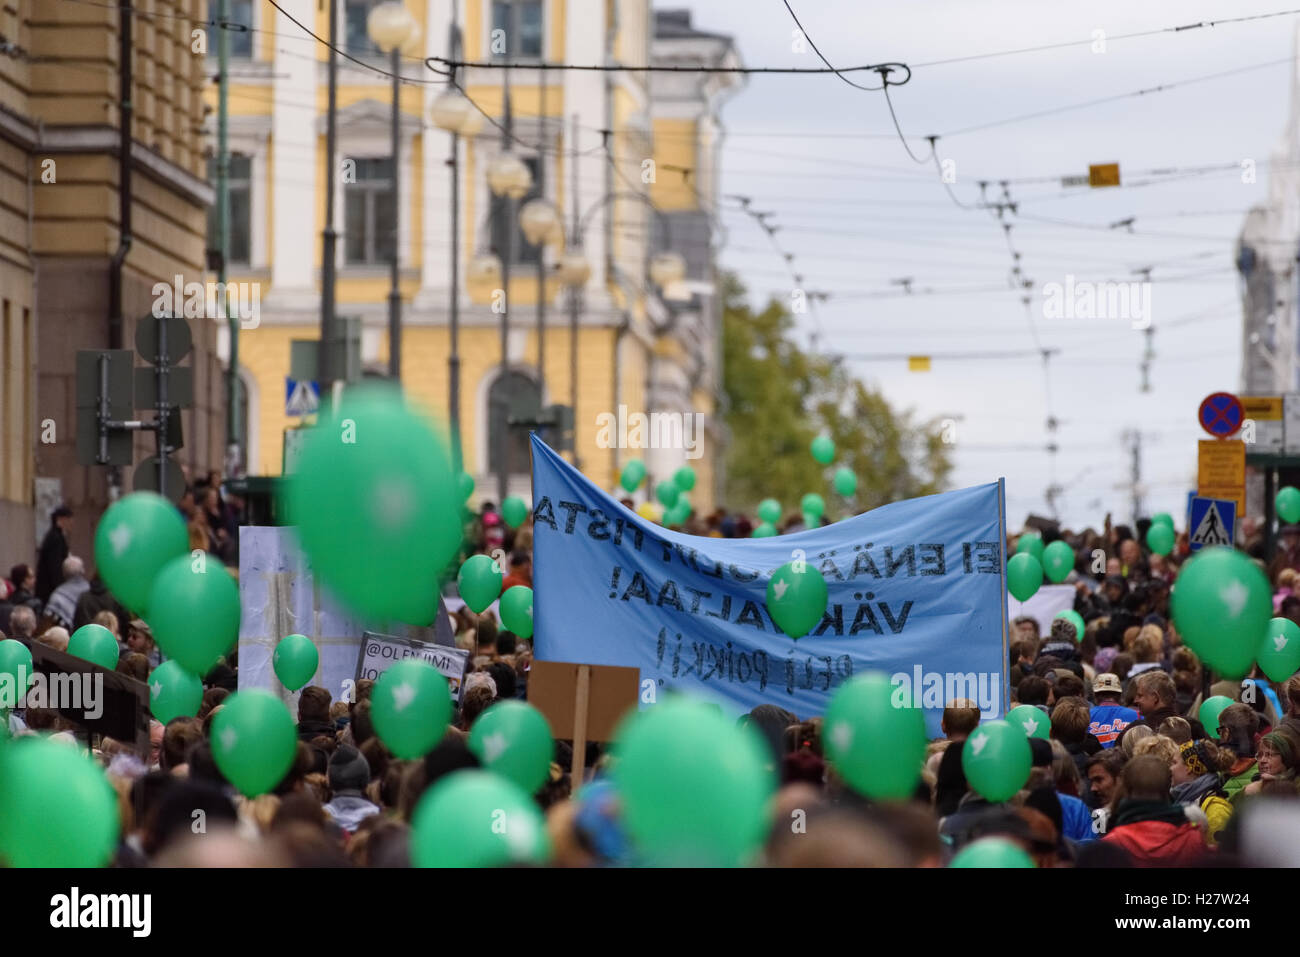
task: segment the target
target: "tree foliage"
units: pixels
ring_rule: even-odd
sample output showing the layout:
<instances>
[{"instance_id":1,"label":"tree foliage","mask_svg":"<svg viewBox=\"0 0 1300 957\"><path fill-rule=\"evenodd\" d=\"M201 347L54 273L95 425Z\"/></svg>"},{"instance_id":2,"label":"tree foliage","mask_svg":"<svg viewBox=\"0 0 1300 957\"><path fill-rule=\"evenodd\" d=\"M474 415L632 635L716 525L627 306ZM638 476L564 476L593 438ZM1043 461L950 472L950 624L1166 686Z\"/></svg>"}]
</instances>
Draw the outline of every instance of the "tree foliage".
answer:
<instances>
[{"instance_id":1,"label":"tree foliage","mask_svg":"<svg viewBox=\"0 0 1300 957\"><path fill-rule=\"evenodd\" d=\"M793 340L794 315L774 298L759 313L750 308L743 285L729 273L723 278L723 382L726 424L730 434L727 456L727 502L732 508L751 511L763 497L776 497L787 514L797 514L801 497L814 491L826 498L828 519L861 512L892 501L943 491L952 466L937 420L917 421L912 411L894 410L883 395L856 378L839 359L803 351ZM856 473L859 485L853 500L847 501L832 490L831 479L836 469L846 466ZM834 463L822 467L808 450L813 439L823 431L836 442Z\"/></svg>"}]
</instances>

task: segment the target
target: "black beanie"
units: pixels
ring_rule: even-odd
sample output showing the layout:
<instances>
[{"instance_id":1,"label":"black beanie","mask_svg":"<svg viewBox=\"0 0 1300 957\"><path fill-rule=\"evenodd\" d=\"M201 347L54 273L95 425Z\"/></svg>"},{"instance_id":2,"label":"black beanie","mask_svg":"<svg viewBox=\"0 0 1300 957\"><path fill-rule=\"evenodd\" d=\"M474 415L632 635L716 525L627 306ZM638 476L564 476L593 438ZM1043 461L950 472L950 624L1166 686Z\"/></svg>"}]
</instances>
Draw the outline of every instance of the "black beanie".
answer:
<instances>
[{"instance_id":1,"label":"black beanie","mask_svg":"<svg viewBox=\"0 0 1300 957\"><path fill-rule=\"evenodd\" d=\"M370 781L370 768L364 756L354 747L347 745L340 745L329 760L328 771L328 780L331 790L336 792L348 790L363 790Z\"/></svg>"},{"instance_id":2,"label":"black beanie","mask_svg":"<svg viewBox=\"0 0 1300 957\"><path fill-rule=\"evenodd\" d=\"M1038 737L1029 737L1031 749L1033 767L1050 767L1053 757L1053 752L1049 741Z\"/></svg>"}]
</instances>

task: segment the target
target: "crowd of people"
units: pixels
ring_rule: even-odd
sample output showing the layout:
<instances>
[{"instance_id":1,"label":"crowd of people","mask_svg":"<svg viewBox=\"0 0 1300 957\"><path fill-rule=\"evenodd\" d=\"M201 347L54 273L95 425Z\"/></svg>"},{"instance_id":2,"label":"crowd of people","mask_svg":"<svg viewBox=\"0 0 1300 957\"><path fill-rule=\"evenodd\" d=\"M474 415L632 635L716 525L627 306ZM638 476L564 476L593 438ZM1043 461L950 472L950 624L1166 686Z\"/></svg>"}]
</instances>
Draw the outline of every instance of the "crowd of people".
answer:
<instances>
[{"instance_id":1,"label":"crowd of people","mask_svg":"<svg viewBox=\"0 0 1300 957\"><path fill-rule=\"evenodd\" d=\"M1167 557L1150 553L1140 545L1143 529L1109 525L1099 532L1044 530L1044 539L1066 541L1077 555L1074 609L1086 624L1081 636L1067 619L1054 619L1045 633L1035 617L1017 618L1008 642L1011 705L1041 709L1049 737L1029 737L1034 766L1019 793L1003 803L988 802L967 782L962 746L984 720L974 701L950 700L942 713L942 737L930 742L912 801L873 803L854 793L826 756L821 718L763 705L739 719L757 730L779 787L770 811L771 833L753 862L777 866L940 866L977 839L997 836L1020 846L1041 867L1300 864L1300 674L1278 685L1255 673L1240 681L1217 681L1180 639L1169 610L1170 590L1188 553L1185 534ZM298 755L274 792L245 799L228 783L214 760L209 732L224 700L238 687L238 655L233 653L206 677L198 714L152 725L150 757L137 756L127 743L86 736L57 713L34 707L8 716L10 734L48 734L93 752L119 795L122 838L112 864L123 867L155 865L404 866L410 862L411 814L425 791L446 774L480 765L467 736L478 717L499 700L525 699L532 652L529 642L504 629L491 610L477 615L462 605L451 614L457 645L470 651L470 668L447 735L423 758L399 761L377 737L370 713L371 681L360 681L351 700L336 700L325 687L306 686L297 698ZM67 547L67 509L59 509L33 568L22 564L11 571L0 612L3 636L66 649L69 632L89 621L104 624L120 640L119 670L145 682L161 661L146 621L130 616ZM634 865L639 857L606 779L616 755L593 742L586 753L587 780L571 781L571 743L557 740L548 778L534 798L545 814L556 866ZM530 522L512 530L488 502L467 523L467 550L501 557L505 587L532 584ZM238 532L215 483L203 483L181 503L196 544L226 558ZM1287 527L1271 568L1276 613L1300 623L1300 529ZM747 517L720 512L698 520L690 530L719 537L742 537L755 527ZM1294 826L1288 837L1252 826L1253 808L1284 802ZM1233 698L1213 727L1203 727L1197 716L1207 694ZM196 808L206 812L207 832L196 836L191 825Z\"/></svg>"}]
</instances>

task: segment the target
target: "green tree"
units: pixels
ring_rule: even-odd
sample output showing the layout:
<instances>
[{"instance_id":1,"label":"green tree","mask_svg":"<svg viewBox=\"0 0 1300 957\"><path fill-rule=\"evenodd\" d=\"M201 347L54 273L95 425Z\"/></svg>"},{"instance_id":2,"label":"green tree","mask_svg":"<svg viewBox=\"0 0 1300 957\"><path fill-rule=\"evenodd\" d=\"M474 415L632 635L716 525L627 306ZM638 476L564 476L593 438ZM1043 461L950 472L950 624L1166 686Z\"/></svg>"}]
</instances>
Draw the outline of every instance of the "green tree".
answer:
<instances>
[{"instance_id":1,"label":"green tree","mask_svg":"<svg viewBox=\"0 0 1300 957\"><path fill-rule=\"evenodd\" d=\"M764 497L778 498L787 514L797 514L803 494L816 491L827 501L827 519L859 513L892 501L943 491L952 466L937 420L917 421L912 411L895 411L882 394L855 378L839 358L804 352L791 338L796 321L790 311L774 298L758 313L748 304L745 288L732 273L723 276L723 383L726 425L730 434L726 467L727 505L751 512ZM829 467L816 463L809 450L813 438L824 431L836 442L836 458ZM835 470L845 465L858 475L857 494L847 502L830 485Z\"/></svg>"}]
</instances>

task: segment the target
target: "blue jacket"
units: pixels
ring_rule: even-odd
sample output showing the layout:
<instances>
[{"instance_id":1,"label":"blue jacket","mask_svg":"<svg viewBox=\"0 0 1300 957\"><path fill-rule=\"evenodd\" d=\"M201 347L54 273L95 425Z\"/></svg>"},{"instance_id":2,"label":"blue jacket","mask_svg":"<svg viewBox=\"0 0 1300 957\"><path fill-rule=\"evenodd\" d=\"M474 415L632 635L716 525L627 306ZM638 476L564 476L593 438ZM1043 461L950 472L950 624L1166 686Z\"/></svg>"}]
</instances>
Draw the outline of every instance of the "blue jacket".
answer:
<instances>
[{"instance_id":1,"label":"blue jacket","mask_svg":"<svg viewBox=\"0 0 1300 957\"><path fill-rule=\"evenodd\" d=\"M1102 743L1103 747L1108 749L1114 746L1121 732L1130 724L1138 720L1140 716L1136 710L1114 704L1093 705L1090 712L1090 723L1088 731Z\"/></svg>"},{"instance_id":2,"label":"blue jacket","mask_svg":"<svg viewBox=\"0 0 1300 957\"><path fill-rule=\"evenodd\" d=\"M1077 843L1095 840L1097 836L1093 829L1091 812L1083 801L1075 796L1057 792L1062 812L1062 836Z\"/></svg>"}]
</instances>

